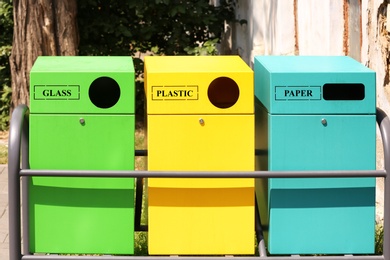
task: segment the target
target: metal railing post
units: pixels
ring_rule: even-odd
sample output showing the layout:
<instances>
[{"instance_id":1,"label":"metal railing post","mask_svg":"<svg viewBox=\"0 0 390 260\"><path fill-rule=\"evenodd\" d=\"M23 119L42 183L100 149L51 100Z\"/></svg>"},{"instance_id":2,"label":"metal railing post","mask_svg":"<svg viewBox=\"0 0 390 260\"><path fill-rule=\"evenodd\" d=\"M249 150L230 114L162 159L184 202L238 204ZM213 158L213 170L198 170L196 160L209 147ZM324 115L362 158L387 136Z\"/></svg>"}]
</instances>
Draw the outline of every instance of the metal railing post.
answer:
<instances>
[{"instance_id":1,"label":"metal railing post","mask_svg":"<svg viewBox=\"0 0 390 260\"><path fill-rule=\"evenodd\" d=\"M28 237L24 237L23 246L23 254L22 256L21 235L21 193L20 178L23 177L23 204L27 203L27 197L28 177L36 175L42 175L71 176L74 174L88 176L104 176L108 174L103 172L85 171L62 171L53 171L37 170L35 171L29 170L28 151L28 109L26 105L22 105L17 107L13 113L10 127L8 152L9 192L9 234L10 260L33 259L37 260L44 259L75 259L106 260L116 259L131 260L146 259L142 257L132 256L127 257L115 256L88 256L78 257L74 256L36 255L29 255ZM383 141L384 157L384 165L385 171L377 171L355 172L353 176L360 177L366 176L369 174L375 174L380 177L385 177L384 206L384 225L383 256L345 256L341 258L345 260L371 259L390 260L390 204L390 185L390 179L387 174L390 170L390 119L383 111L377 108L377 120ZM162 172L134 171L130 172L112 171L109 176L124 177L127 175L140 178L157 176L164 177L178 177L175 175L187 175L184 177L207 177L197 172L181 172L174 173ZM251 173L225 172L227 178L230 174L233 177L239 174L241 178L249 177L256 178L266 177L271 173L267 172L258 172ZM28 218L27 205L23 205L23 229L28 229ZM281 178L287 177L287 173L283 172L272 172L273 176ZM289 172L296 177L306 177L307 173L295 172ZM298 257L288 257L276 256L270 258L279 259L298 259ZM334 177L336 173L330 172L322 172L323 176ZM319 259L338 259L338 257L330 256L320 256ZM194 259L200 259L205 260L210 258L204 257L186 257L187 260ZM351 177L351 172L339 172L339 177L344 175ZM147 259L166 259L170 258L152 256ZM207 178L217 173L209 172ZM241 259L256 259L253 257L244 257ZM308 259L315 259L319 257L305 257ZM22 235L24 236L28 235L28 230ZM20 167L22 157L22 170Z\"/></svg>"},{"instance_id":2,"label":"metal railing post","mask_svg":"<svg viewBox=\"0 0 390 260\"><path fill-rule=\"evenodd\" d=\"M23 105L19 105L14 111L12 115L12 119L10 124L8 154L8 179L9 213L9 252L10 260L20 260L22 255L21 248L21 218L20 195L20 178L19 174L20 170L21 138L23 133L24 138L27 138L25 130L27 126L23 127L26 114L28 110L27 106Z\"/></svg>"},{"instance_id":3,"label":"metal railing post","mask_svg":"<svg viewBox=\"0 0 390 260\"><path fill-rule=\"evenodd\" d=\"M21 186L22 193L22 197L21 201L22 205L22 226L23 246L22 251L23 255L30 255L30 248L29 215L29 184L31 177L23 176L22 179L22 188ZM29 116L25 115L22 128L21 146L22 148L22 169L30 169L29 162Z\"/></svg>"},{"instance_id":4,"label":"metal railing post","mask_svg":"<svg viewBox=\"0 0 390 260\"><path fill-rule=\"evenodd\" d=\"M387 115L381 109L377 108L377 121L381 134L383 144L384 154L384 167L386 171L386 176L384 180L384 224L383 249L383 255L385 260L390 260L390 178L388 175L390 171L390 121Z\"/></svg>"}]
</instances>

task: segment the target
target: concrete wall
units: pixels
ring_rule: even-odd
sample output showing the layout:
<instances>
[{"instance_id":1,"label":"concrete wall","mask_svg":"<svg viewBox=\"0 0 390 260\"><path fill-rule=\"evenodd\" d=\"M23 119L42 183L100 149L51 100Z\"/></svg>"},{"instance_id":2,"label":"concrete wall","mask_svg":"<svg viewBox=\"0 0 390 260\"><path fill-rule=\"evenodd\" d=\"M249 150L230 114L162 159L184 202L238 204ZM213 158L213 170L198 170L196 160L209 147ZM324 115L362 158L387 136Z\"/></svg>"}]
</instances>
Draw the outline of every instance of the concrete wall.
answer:
<instances>
[{"instance_id":1,"label":"concrete wall","mask_svg":"<svg viewBox=\"0 0 390 260\"><path fill-rule=\"evenodd\" d=\"M377 89L377 105L390 115L389 65L390 61L389 49L390 43L390 16L388 21L387 17L389 0L354 0L330 1L293 0L236 0L237 4L236 18L238 22L228 25L230 41L229 52L235 54L239 54L251 66L255 55L349 55L370 68L376 71Z\"/></svg>"},{"instance_id":2,"label":"concrete wall","mask_svg":"<svg viewBox=\"0 0 390 260\"><path fill-rule=\"evenodd\" d=\"M236 0L237 4L236 19L240 21L226 26L229 31L230 43L229 49L231 53L240 55L249 65L253 66L253 57L257 55L348 55L359 61L376 72L377 106L381 108L390 116L390 107L389 103L390 97L389 71L390 57L389 51L390 45L390 0L340 0L324 1L302 0ZM383 168L383 154L380 139L377 143L377 168ZM377 200L383 200L379 191ZM380 190L381 183L377 183Z\"/></svg>"}]
</instances>

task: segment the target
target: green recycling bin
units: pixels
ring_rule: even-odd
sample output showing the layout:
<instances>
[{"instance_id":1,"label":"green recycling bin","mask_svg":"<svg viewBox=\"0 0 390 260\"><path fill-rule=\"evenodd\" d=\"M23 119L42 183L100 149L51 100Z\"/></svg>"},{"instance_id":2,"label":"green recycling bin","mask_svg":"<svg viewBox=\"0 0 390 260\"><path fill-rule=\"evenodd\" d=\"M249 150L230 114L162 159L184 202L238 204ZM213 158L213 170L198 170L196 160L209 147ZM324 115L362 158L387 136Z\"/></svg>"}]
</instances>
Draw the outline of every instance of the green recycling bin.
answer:
<instances>
[{"instance_id":1,"label":"green recycling bin","mask_svg":"<svg viewBox=\"0 0 390 260\"><path fill-rule=\"evenodd\" d=\"M134 99L135 93L133 61L131 57L38 57L30 73L30 169L87 170L134 170L134 132L135 126ZM134 178L46 177L32 177L29 186L29 199L30 253L120 254L133 254L134 248Z\"/></svg>"}]
</instances>

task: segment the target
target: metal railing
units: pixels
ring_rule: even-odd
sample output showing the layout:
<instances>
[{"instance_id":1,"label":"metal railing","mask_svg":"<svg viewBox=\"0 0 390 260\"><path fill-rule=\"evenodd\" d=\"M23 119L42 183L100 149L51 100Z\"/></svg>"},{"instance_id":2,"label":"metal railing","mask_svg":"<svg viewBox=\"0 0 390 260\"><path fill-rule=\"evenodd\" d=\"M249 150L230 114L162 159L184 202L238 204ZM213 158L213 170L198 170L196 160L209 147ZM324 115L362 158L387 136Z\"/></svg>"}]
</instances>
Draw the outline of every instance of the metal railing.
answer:
<instances>
[{"instance_id":1,"label":"metal railing","mask_svg":"<svg viewBox=\"0 0 390 260\"><path fill-rule=\"evenodd\" d=\"M384 155L384 170L354 171L258 171L250 172L246 171L224 172L195 172L183 171L179 172L161 171L110 171L46 170L29 170L29 136L28 107L20 104L15 110L12 116L9 137L9 159L8 163L9 181L9 236L10 260L150 260L165 260L172 257L168 256L78 256L54 255L33 255L29 252L28 199L28 178L34 176L103 177L132 177L137 178L137 182L143 178L155 177L164 178L283 178L317 178L330 177L334 178L355 177L384 177L384 216L383 255L359 255L325 256L301 256L297 255L287 256L267 256L262 233L260 219L257 213L256 220L256 234L259 244L259 256L182 256L187 260L213 260L218 259L231 260L236 259L249 260L269 257L273 260L300 259L312 260L316 259L325 260L341 259L346 260L390 260L390 204L390 180L387 176L388 169L390 169L390 120L382 110L378 109L376 117L383 141ZM140 232L148 228L140 225L140 214L135 215L135 229ZM147 156L147 151L143 150L135 153L139 156ZM140 202L136 203L136 207L140 208ZM23 231L23 242L22 239L22 229Z\"/></svg>"}]
</instances>

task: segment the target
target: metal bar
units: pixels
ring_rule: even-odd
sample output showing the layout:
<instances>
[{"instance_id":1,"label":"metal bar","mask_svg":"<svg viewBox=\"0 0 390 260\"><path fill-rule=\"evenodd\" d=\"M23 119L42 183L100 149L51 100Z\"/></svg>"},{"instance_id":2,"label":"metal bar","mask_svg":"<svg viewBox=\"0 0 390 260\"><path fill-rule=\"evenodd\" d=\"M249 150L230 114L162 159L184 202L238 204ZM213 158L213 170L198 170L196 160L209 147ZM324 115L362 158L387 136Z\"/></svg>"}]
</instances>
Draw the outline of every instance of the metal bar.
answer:
<instances>
[{"instance_id":1,"label":"metal bar","mask_svg":"<svg viewBox=\"0 0 390 260\"><path fill-rule=\"evenodd\" d=\"M260 258L261 257L266 257L267 255L266 249L263 232L262 228L260 215L258 205L256 195L255 197L255 231L258 244L258 249Z\"/></svg>"},{"instance_id":2,"label":"metal bar","mask_svg":"<svg viewBox=\"0 0 390 260\"><path fill-rule=\"evenodd\" d=\"M135 231L141 231L141 224L142 206L143 188L143 178L136 178L136 192L135 211L135 216L134 225Z\"/></svg>"},{"instance_id":3,"label":"metal bar","mask_svg":"<svg viewBox=\"0 0 390 260\"><path fill-rule=\"evenodd\" d=\"M135 150L135 156L148 156L148 150Z\"/></svg>"},{"instance_id":4,"label":"metal bar","mask_svg":"<svg viewBox=\"0 0 390 260\"><path fill-rule=\"evenodd\" d=\"M25 128L23 125L25 120L25 116L28 110L27 106L21 105L14 110L10 124L9 136L8 159L8 185L9 207L9 260L19 260L22 254L21 249L21 227L20 182L20 178L19 174L20 168L20 161L21 139L22 133L26 138Z\"/></svg>"},{"instance_id":5,"label":"metal bar","mask_svg":"<svg viewBox=\"0 0 390 260\"><path fill-rule=\"evenodd\" d=\"M188 171L177 171L173 172L165 171L120 171L112 170L114 171L106 170L102 171L82 170L29 170L23 169L19 172L21 176L33 176L82 177L120 177L118 178L129 177L143 178L150 177L179 178L271 178L319 178L330 177L334 178L357 177L386 177L386 170L359 170L337 171L255 171L251 172L247 171L222 172L218 171L204 171L200 172Z\"/></svg>"},{"instance_id":6,"label":"metal bar","mask_svg":"<svg viewBox=\"0 0 390 260\"><path fill-rule=\"evenodd\" d=\"M148 150L142 149L144 150L140 149L142 150L135 150L135 156L148 156ZM255 149L255 155L257 156L261 155L265 155L268 154L268 150L259 149Z\"/></svg>"},{"instance_id":7,"label":"metal bar","mask_svg":"<svg viewBox=\"0 0 390 260\"><path fill-rule=\"evenodd\" d=\"M268 150L260 149L255 149L255 156L263 156L268 155Z\"/></svg>"},{"instance_id":8,"label":"metal bar","mask_svg":"<svg viewBox=\"0 0 390 260\"><path fill-rule=\"evenodd\" d=\"M20 181L19 176L45 176L114 177L161 177L168 178L185 177L190 178L194 177L219 178L266 178L270 177L275 178L336 177L385 177L384 247L383 250L383 256L319 256L272 256L271 258L275 260L294 259L302 259L313 260L319 258L325 260L341 259L350 260L390 260L388 257L390 249L386 242L390 240L390 225L385 223L390 223L390 207L386 207L386 203L390 200L390 178L386 178L390 165L390 121L384 112L378 109L377 116L377 121L381 131L384 149L385 159L385 170L371 171L309 171L305 172L291 171L279 171L233 172L170 172L148 171L72 171L62 170L58 171L50 170L28 170L28 144L22 145L23 159L23 170L20 170L20 138L28 140L28 126L26 131L25 115L28 110L26 106L21 106L14 110L10 128L9 145L9 179L10 235L9 239L10 243L10 260L22 259L29 260L73 260L77 259L84 260L140 260L151 259L162 260L172 257L156 256L76 256L40 255L26 255L22 256L20 243L21 241L20 218ZM185 260L209 260L220 258L226 260L235 259L239 258L245 260L259 259L256 257L196 257L187 256Z\"/></svg>"},{"instance_id":9,"label":"metal bar","mask_svg":"<svg viewBox=\"0 0 390 260\"><path fill-rule=\"evenodd\" d=\"M384 179L384 228L383 251L383 255L385 260L390 260L390 178L388 177ZM390 170L390 121L387 115L381 109L377 108L377 121L381 134L383 144L384 154L384 166L385 170Z\"/></svg>"},{"instance_id":10,"label":"metal bar","mask_svg":"<svg viewBox=\"0 0 390 260\"><path fill-rule=\"evenodd\" d=\"M86 260L166 260L173 258L170 256L148 256L144 257L140 256L69 256L47 255L43 256L33 255L28 256L23 256L21 260ZM270 257L274 260L338 260L384 260L384 256L377 256L373 255L367 256L343 256L281 256ZM249 257L225 256L214 257L200 256L196 257L192 256L187 256L185 257L174 257L179 259L183 258L186 260L236 260L259 260L259 257L255 256Z\"/></svg>"},{"instance_id":11,"label":"metal bar","mask_svg":"<svg viewBox=\"0 0 390 260\"><path fill-rule=\"evenodd\" d=\"M147 232L148 230L148 225L140 225L138 229L138 230L135 231L142 231Z\"/></svg>"},{"instance_id":12,"label":"metal bar","mask_svg":"<svg viewBox=\"0 0 390 260\"><path fill-rule=\"evenodd\" d=\"M30 239L29 218L29 187L30 177L27 176L22 177L22 200L21 204L22 210L22 219L23 249L22 251L23 255L30 255L30 242L29 237ZM23 125L23 132L21 139L22 155L21 160L22 158L22 169L30 169L29 160L29 118L27 114L28 112L27 110L25 113Z\"/></svg>"},{"instance_id":13,"label":"metal bar","mask_svg":"<svg viewBox=\"0 0 390 260\"><path fill-rule=\"evenodd\" d=\"M22 227L23 246L22 251L23 255L29 255L30 253L30 249L29 251L30 246L29 239L30 235L29 228L29 204L28 195L29 193L28 188L29 182L31 177L27 176L25 176L21 178L22 184L21 188L22 190L21 207L22 209L21 214L22 224L21 229Z\"/></svg>"}]
</instances>

